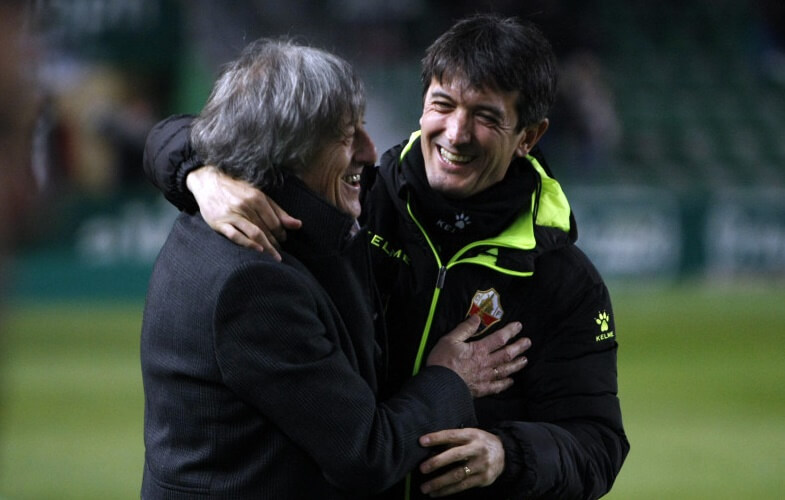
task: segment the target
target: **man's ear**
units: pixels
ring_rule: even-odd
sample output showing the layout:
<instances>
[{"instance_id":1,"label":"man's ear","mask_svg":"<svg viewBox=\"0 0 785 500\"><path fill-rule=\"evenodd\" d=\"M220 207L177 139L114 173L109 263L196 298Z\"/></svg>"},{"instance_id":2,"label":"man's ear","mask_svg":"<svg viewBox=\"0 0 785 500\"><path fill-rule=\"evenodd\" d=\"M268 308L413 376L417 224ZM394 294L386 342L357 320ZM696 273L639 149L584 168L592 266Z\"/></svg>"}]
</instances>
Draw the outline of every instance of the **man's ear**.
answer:
<instances>
[{"instance_id":1,"label":"man's ear","mask_svg":"<svg viewBox=\"0 0 785 500\"><path fill-rule=\"evenodd\" d=\"M537 124L525 128L524 133L518 146L515 151L516 155L520 157L524 157L530 152L545 133L549 126L549 120L546 118Z\"/></svg>"}]
</instances>

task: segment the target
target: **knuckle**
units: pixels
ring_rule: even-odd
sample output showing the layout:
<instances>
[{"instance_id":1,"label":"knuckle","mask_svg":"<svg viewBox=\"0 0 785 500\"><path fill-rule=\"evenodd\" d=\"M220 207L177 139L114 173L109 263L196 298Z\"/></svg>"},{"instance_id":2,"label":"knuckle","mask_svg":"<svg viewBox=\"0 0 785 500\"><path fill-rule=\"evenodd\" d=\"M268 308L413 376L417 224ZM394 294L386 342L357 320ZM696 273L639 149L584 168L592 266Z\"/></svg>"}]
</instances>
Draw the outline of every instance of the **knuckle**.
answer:
<instances>
[{"instance_id":1,"label":"knuckle","mask_svg":"<svg viewBox=\"0 0 785 500\"><path fill-rule=\"evenodd\" d=\"M506 343L508 341L515 336L516 332L514 328L512 328L512 325L508 325L504 327L503 332L503 337Z\"/></svg>"}]
</instances>

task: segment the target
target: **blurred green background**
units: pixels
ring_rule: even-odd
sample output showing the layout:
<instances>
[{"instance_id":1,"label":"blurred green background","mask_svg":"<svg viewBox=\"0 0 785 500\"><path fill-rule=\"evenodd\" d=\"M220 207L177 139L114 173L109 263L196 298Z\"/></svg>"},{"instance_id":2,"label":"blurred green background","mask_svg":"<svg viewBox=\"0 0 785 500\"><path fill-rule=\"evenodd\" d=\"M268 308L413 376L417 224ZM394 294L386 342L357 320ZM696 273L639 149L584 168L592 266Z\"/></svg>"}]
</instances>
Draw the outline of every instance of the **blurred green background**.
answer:
<instances>
[{"instance_id":1,"label":"blurred green background","mask_svg":"<svg viewBox=\"0 0 785 500\"><path fill-rule=\"evenodd\" d=\"M612 287L620 346L619 357L620 395L632 450L609 499L654 499L781 498L785 488L785 371L782 358L785 351L785 289L745 285L733 291L692 285L671 286L657 290L633 289L621 286ZM9 335L5 336L4 399L0 446L0 496L10 499L137 499L143 462L142 429L143 402L138 361L138 340L142 301L123 302L91 301L16 304L7 318Z\"/></svg>"},{"instance_id":2,"label":"blurred green background","mask_svg":"<svg viewBox=\"0 0 785 500\"><path fill-rule=\"evenodd\" d=\"M16 225L6 243L0 330L0 500L138 498L143 460L143 403L138 347L145 288L154 260L176 213L143 179L140 166L144 139L152 124L171 113L198 112L219 66L255 37L287 33L341 54L355 65L368 87L367 127L381 152L417 127L420 97L418 62L425 47L455 19L483 9L526 17L538 23L553 42L561 65L561 90L542 146L577 216L581 245L607 279L613 296L619 342L620 395L632 450L609 497L615 499L783 498L785 494L785 115L785 3L780 0L581 1L353 0L74 0L67 2L14 0L23 9L23 30L30 35L28 63L39 105L32 130L30 168L36 188L36 207L30 218L5 199Z\"/></svg>"}]
</instances>

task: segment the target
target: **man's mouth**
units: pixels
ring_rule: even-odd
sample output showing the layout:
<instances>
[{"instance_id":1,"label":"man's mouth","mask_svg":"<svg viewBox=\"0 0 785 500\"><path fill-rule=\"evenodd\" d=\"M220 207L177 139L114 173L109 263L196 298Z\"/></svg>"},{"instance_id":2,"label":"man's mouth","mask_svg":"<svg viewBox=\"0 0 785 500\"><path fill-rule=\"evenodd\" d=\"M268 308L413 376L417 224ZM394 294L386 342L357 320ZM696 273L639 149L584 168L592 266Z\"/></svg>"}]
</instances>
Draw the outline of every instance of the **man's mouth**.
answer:
<instances>
[{"instance_id":1,"label":"man's mouth","mask_svg":"<svg viewBox=\"0 0 785 500\"><path fill-rule=\"evenodd\" d=\"M359 187L360 184L361 174L350 174L342 177L343 182L355 187Z\"/></svg>"},{"instance_id":2,"label":"man's mouth","mask_svg":"<svg viewBox=\"0 0 785 500\"><path fill-rule=\"evenodd\" d=\"M439 147L439 153L442 158L448 162L454 164L464 164L470 162L473 158L472 156L456 154L449 151L442 147Z\"/></svg>"}]
</instances>

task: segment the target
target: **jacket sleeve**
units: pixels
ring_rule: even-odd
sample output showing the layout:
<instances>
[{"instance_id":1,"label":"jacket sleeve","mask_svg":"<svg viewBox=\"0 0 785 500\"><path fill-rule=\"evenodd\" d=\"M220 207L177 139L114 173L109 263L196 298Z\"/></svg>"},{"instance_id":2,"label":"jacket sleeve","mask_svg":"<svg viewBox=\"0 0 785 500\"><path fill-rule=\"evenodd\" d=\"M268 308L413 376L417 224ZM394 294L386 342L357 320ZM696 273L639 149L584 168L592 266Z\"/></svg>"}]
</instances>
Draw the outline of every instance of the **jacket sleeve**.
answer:
<instances>
[{"instance_id":1,"label":"jacket sleeve","mask_svg":"<svg viewBox=\"0 0 785 500\"><path fill-rule=\"evenodd\" d=\"M198 205L185 184L186 176L193 170L203 165L202 159L191 149L190 137L191 123L194 117L190 115L175 115L165 119L154 126L149 133L146 141L143 160L143 166L146 177L156 188L160 190L169 201L179 209L191 213L198 211Z\"/></svg>"},{"instance_id":2,"label":"jacket sleeve","mask_svg":"<svg viewBox=\"0 0 785 500\"><path fill-rule=\"evenodd\" d=\"M328 315L322 314L316 295L291 267L269 266L239 270L223 287L215 312L215 343L218 363L225 383L283 432L318 463L325 477L339 488L360 496L376 493L392 486L427 457L427 451L418 444L419 436L439 429L461 427L476 422L471 394L458 375L444 367L428 367L397 394L382 402L376 400L375 393L352 367L345 353L330 333L335 330Z\"/></svg>"},{"instance_id":3,"label":"jacket sleeve","mask_svg":"<svg viewBox=\"0 0 785 500\"><path fill-rule=\"evenodd\" d=\"M616 332L608 290L591 263L577 248L571 247L537 269L549 297L542 306L549 319L544 322L545 336L537 359L531 359L527 375L526 390L529 394L526 421L503 421L490 431L499 435L505 449L505 471L494 486L504 498L595 499L609 491L629 450L629 444L623 429L620 406L617 396Z\"/></svg>"}]
</instances>

